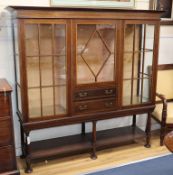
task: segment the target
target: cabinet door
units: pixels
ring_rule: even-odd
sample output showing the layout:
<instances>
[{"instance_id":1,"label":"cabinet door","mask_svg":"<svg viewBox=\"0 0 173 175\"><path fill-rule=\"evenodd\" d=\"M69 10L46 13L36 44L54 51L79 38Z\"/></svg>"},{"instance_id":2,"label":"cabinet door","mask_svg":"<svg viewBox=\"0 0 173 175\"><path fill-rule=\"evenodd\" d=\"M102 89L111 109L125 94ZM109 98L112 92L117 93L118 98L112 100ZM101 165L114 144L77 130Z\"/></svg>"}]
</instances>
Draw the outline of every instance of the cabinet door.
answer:
<instances>
[{"instance_id":1,"label":"cabinet door","mask_svg":"<svg viewBox=\"0 0 173 175\"><path fill-rule=\"evenodd\" d=\"M75 64L74 70L76 78L75 79L75 86L80 87L89 85L91 87L97 87L101 84L111 84L115 87L116 77L116 57L117 25L115 21L90 21L85 20L81 21L79 20L74 22L73 28L74 30L74 38L76 46L74 58Z\"/></svg>"},{"instance_id":2,"label":"cabinet door","mask_svg":"<svg viewBox=\"0 0 173 175\"><path fill-rule=\"evenodd\" d=\"M152 93L154 89L153 69L157 62L157 57L155 53L156 51L155 47L155 43L156 35L158 38L156 31L157 28L156 23L150 22L150 23L143 21L145 22L131 21L126 21L125 25L124 34L124 42L123 65L123 83L122 102L122 106L137 105L147 103L151 103L152 101Z\"/></svg>"},{"instance_id":3,"label":"cabinet door","mask_svg":"<svg viewBox=\"0 0 173 175\"><path fill-rule=\"evenodd\" d=\"M25 49L26 65L27 83L28 105L28 114L30 119L37 118L44 118L48 117L66 115L68 110L67 109L67 85L68 87L67 76L68 72L67 67L67 49L66 45L67 41L67 25L66 21L60 20L53 20L49 21L39 20L26 20L24 28L25 34Z\"/></svg>"}]
</instances>

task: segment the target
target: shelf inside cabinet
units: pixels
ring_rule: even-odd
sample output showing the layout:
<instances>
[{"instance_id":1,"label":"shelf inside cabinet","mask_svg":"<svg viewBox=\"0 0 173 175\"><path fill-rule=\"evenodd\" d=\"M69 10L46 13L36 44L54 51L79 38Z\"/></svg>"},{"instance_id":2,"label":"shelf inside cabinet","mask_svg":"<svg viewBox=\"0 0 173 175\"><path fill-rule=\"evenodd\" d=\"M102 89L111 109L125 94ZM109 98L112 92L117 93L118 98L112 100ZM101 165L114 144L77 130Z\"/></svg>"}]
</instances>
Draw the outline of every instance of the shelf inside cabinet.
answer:
<instances>
[{"instance_id":1,"label":"shelf inside cabinet","mask_svg":"<svg viewBox=\"0 0 173 175\"><path fill-rule=\"evenodd\" d=\"M85 135L76 135L63 137L52 139L40 141L32 142L30 146L31 155L31 159L40 159L48 158L54 156L61 156L78 154L90 151L92 150L92 133L88 133L84 136ZM96 146L97 150L101 150L106 148L110 148L116 146L124 145L125 144L134 143L135 140L144 136L144 132L138 128L134 128L130 126L126 127L123 127L119 128L100 131L97 132L97 137Z\"/></svg>"},{"instance_id":2,"label":"shelf inside cabinet","mask_svg":"<svg viewBox=\"0 0 173 175\"><path fill-rule=\"evenodd\" d=\"M133 99L131 103L131 99L130 96L127 96L123 98L123 106L128 105L136 105L145 103L149 102L149 98L143 97L141 99L141 96L133 96Z\"/></svg>"}]
</instances>

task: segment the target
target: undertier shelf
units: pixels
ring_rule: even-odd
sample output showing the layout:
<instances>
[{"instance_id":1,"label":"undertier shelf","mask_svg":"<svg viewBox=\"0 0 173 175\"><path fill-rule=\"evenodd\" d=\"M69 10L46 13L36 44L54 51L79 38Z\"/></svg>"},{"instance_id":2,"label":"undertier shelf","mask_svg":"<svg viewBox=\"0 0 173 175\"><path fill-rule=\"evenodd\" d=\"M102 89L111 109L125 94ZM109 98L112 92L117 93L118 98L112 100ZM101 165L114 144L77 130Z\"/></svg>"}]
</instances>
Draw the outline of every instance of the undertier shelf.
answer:
<instances>
[{"instance_id":1,"label":"undertier shelf","mask_svg":"<svg viewBox=\"0 0 173 175\"><path fill-rule=\"evenodd\" d=\"M84 136L80 135L76 135L57 138L34 142L31 143L30 148L30 153L31 159L41 159L45 158L48 159L54 157L54 156L59 157L70 155L73 155L88 152L89 154L92 150L92 133L88 133ZM97 137L96 146L97 150L101 150L107 148L124 145L127 144L134 143L134 140L139 138L144 137L144 132L138 128L136 127L135 129L130 126L128 127L124 127L112 129L101 131L97 131Z\"/></svg>"}]
</instances>

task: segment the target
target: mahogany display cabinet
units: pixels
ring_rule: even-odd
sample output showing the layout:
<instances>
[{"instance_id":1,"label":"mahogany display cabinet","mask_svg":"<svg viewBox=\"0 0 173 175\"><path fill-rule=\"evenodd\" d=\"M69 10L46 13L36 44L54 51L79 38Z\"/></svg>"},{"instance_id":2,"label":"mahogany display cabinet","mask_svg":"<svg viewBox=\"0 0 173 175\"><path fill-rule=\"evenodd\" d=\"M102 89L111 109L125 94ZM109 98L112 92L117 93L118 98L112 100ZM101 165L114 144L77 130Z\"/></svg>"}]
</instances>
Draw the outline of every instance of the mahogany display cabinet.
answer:
<instances>
[{"instance_id":1,"label":"mahogany display cabinet","mask_svg":"<svg viewBox=\"0 0 173 175\"><path fill-rule=\"evenodd\" d=\"M26 158L26 172L32 172L31 161L37 159L86 152L91 152L91 157L96 159L96 151L105 148L116 145L119 141L123 142L131 140L143 133L136 125L136 115L147 113L148 115L146 131L146 146L150 147L150 137L151 113L154 109L155 105L156 74L156 70L158 59L158 54L160 19L161 12L157 11L108 9L91 9L69 8L43 7L22 7L14 6L8 8L11 12L13 19L13 28L15 48L16 85L18 114L21 125L21 133L23 154ZM81 123L82 135L69 136L56 139L52 139L35 142L30 142L30 131L52 127L67 125ZM96 132L96 121L127 116L128 116L132 115L132 126ZM85 134L85 122L92 122L93 128L92 133ZM150 73L148 67L152 67Z\"/></svg>"}]
</instances>

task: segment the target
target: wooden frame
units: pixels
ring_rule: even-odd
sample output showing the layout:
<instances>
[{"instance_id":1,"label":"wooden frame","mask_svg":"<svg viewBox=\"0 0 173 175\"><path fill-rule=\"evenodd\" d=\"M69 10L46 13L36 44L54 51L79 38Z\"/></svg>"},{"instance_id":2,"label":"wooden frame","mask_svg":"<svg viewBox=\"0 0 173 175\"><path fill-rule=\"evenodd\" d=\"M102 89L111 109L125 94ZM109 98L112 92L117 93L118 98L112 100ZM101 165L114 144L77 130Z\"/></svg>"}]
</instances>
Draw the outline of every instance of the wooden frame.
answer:
<instances>
[{"instance_id":1,"label":"wooden frame","mask_svg":"<svg viewBox=\"0 0 173 175\"><path fill-rule=\"evenodd\" d=\"M66 0L63 1L59 0L50 0L50 6L67 7L74 7L78 8L76 7L85 8L107 8L111 9L116 8L134 8L135 6L135 0L130 0L126 1L122 0L101 0L103 1L97 0Z\"/></svg>"},{"instance_id":2,"label":"wooden frame","mask_svg":"<svg viewBox=\"0 0 173 175\"><path fill-rule=\"evenodd\" d=\"M146 147L150 147L151 112L154 110L155 104L156 71L158 59L158 51L160 19L160 12L156 11L117 9L85 9L77 8L33 7L11 7L10 9L14 19L17 18L19 26L18 30L20 57L21 92L22 96L22 112L18 111L18 114L21 126L21 136L23 155L26 159L26 172L31 172L32 170L31 164L33 160L58 155L62 156L63 155L81 153L91 151L91 158L97 158L96 150L111 146L115 146L124 136L125 141L132 142L135 136L141 136L142 132L136 127L136 115L147 113L148 117L146 125ZM31 119L28 114L27 85L26 55L25 32L26 34L25 26L26 22L30 21L39 25L42 23L47 23L52 24L62 20L66 23L68 28L66 33L67 37L67 64L68 70L67 74L68 80L68 111L67 115L53 115L40 118ZM115 33L116 39L116 43L114 47L116 48L116 57L115 81L108 82L94 83L83 85L77 85L76 81L77 73L76 68L77 32L76 25L81 24L116 24L117 30ZM123 67L124 49L125 37L124 33L126 24L138 25L139 24L144 24L154 25L155 28L153 40L154 40L152 72L152 84L150 100L146 103L135 104L131 104L127 106L122 106L123 82ZM30 131L35 130L72 124L76 124L81 122L81 134L74 136L70 136L60 139L54 139L36 142L30 142ZM129 116L130 114L133 117L132 126L115 129L114 130L97 132L96 124L101 120ZM92 134L85 134L85 122L91 122L93 126ZM109 133L115 133L117 140L113 134L108 137ZM99 144L96 141L102 140ZM132 53L134 57L134 48ZM121 132L126 134L122 136ZM105 137L103 136L106 131ZM105 140L109 137L108 141ZM118 133L118 138L116 133Z\"/></svg>"},{"instance_id":3,"label":"wooden frame","mask_svg":"<svg viewBox=\"0 0 173 175\"><path fill-rule=\"evenodd\" d=\"M160 145L163 146L164 140L164 136L165 138L166 132L167 132L171 130L172 130L173 126L173 124L167 124L166 122L167 114L167 110L168 102L172 102L173 100L173 99L166 99L165 95L163 94L156 93L156 97L157 97L161 100L156 102L158 103L162 103L163 105L162 115L162 119L161 121L159 120L153 115L151 116L161 125L160 136ZM158 69L158 71L167 70L173 70L173 64L165 64L161 65L158 65L157 71Z\"/></svg>"}]
</instances>

